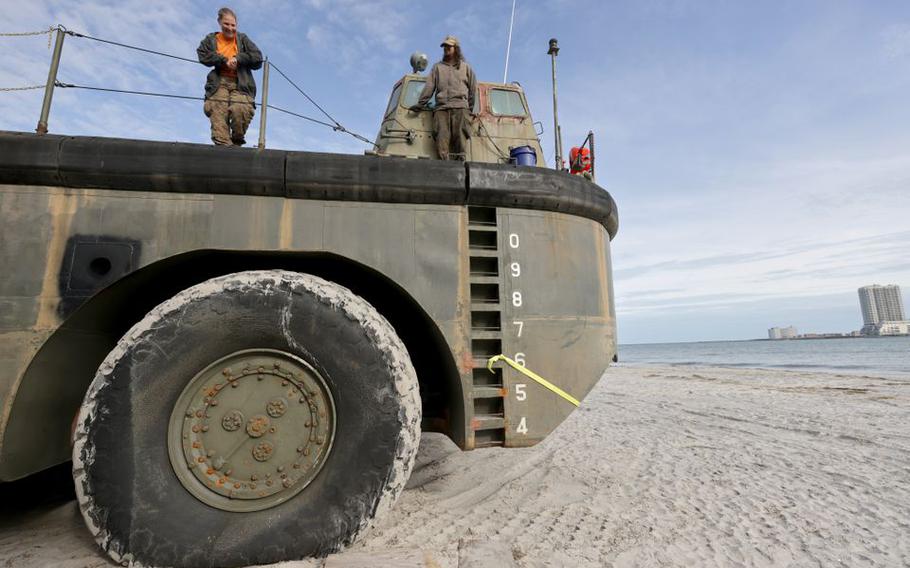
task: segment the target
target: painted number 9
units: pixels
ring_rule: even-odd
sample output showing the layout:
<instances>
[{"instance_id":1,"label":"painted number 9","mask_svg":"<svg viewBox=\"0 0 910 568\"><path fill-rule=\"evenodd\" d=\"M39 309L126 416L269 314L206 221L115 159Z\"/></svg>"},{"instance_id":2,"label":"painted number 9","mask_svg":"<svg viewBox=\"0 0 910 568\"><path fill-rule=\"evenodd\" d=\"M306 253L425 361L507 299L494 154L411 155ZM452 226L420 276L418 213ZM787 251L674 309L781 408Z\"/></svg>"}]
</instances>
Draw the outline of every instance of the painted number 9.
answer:
<instances>
[{"instance_id":1,"label":"painted number 9","mask_svg":"<svg viewBox=\"0 0 910 568\"><path fill-rule=\"evenodd\" d=\"M519 263L517 262L512 262L510 265L511 275L514 277L519 277L521 273L521 268Z\"/></svg>"}]
</instances>

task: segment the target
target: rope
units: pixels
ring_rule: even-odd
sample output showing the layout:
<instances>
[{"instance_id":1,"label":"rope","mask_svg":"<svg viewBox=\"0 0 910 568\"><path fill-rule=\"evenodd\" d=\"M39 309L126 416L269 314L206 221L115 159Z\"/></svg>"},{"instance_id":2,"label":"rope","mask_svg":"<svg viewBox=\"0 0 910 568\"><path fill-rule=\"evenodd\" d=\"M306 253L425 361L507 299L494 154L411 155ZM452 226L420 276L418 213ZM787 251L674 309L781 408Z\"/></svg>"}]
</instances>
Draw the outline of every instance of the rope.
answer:
<instances>
[{"instance_id":1,"label":"rope","mask_svg":"<svg viewBox=\"0 0 910 568\"><path fill-rule=\"evenodd\" d=\"M67 30L64 32L71 36L83 38L103 43L143 52L162 56L184 61L197 64L202 64L197 60L183 57L153 50L116 42L95 37Z\"/></svg>"},{"instance_id":2,"label":"rope","mask_svg":"<svg viewBox=\"0 0 910 568\"><path fill-rule=\"evenodd\" d=\"M38 89L44 89L46 85L32 85L34 86L16 87L0 87L0 92L22 91Z\"/></svg>"},{"instance_id":3,"label":"rope","mask_svg":"<svg viewBox=\"0 0 910 568\"><path fill-rule=\"evenodd\" d=\"M57 27L52 26L45 30L38 31L32 32L8 32L4 33L0 32L0 37L12 37L33 36L49 34L58 29Z\"/></svg>"},{"instance_id":4,"label":"rope","mask_svg":"<svg viewBox=\"0 0 910 568\"><path fill-rule=\"evenodd\" d=\"M0 33L0 37L13 37L36 36L48 34L48 50L51 46L52 37L52 33L57 30L62 28L62 26L52 26L45 30L38 31L32 32L14 32ZM20 90L25 90L23 89L17 89Z\"/></svg>"}]
</instances>

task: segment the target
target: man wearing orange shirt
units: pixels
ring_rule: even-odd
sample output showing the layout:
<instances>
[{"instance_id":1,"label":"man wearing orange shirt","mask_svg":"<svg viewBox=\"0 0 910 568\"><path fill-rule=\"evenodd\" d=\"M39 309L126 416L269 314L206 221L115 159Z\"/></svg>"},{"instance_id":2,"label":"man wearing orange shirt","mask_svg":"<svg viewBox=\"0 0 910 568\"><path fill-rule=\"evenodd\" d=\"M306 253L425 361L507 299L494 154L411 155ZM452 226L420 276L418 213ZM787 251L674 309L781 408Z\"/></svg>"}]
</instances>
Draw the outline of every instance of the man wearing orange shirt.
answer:
<instances>
[{"instance_id":1,"label":"man wearing orange shirt","mask_svg":"<svg viewBox=\"0 0 910 568\"><path fill-rule=\"evenodd\" d=\"M216 145L229 145L242 146L245 142L245 134L254 114L255 107L256 85L251 71L261 68L263 60L260 50L245 34L237 32L237 15L228 7L218 10L218 21L221 31L209 34L200 42L197 52L200 63L213 68L208 74L205 91L204 113L211 119L211 138Z\"/></svg>"}]
</instances>

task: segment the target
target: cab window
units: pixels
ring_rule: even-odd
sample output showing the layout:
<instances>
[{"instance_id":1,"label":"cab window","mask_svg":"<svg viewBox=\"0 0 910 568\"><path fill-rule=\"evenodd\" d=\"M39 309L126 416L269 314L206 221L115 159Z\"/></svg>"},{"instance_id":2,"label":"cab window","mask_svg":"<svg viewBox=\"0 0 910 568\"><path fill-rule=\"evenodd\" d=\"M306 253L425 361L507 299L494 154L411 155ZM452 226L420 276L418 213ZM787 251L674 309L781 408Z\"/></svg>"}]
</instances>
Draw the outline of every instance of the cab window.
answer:
<instances>
[{"instance_id":1,"label":"cab window","mask_svg":"<svg viewBox=\"0 0 910 568\"><path fill-rule=\"evenodd\" d=\"M406 83L406 88L401 103L405 108L409 108L417 103L421 92L425 85L425 80L421 79L411 80ZM435 107L435 93L431 98L428 104L429 108Z\"/></svg>"},{"instance_id":2,"label":"cab window","mask_svg":"<svg viewBox=\"0 0 910 568\"><path fill-rule=\"evenodd\" d=\"M490 89L490 99L491 111L494 115L517 116L526 116L527 112L525 108L520 94L516 91L500 89Z\"/></svg>"},{"instance_id":3,"label":"cab window","mask_svg":"<svg viewBox=\"0 0 910 568\"><path fill-rule=\"evenodd\" d=\"M391 96L386 110L384 115L387 119L393 112L398 102L401 93L402 85L398 84L393 91Z\"/></svg>"}]
</instances>

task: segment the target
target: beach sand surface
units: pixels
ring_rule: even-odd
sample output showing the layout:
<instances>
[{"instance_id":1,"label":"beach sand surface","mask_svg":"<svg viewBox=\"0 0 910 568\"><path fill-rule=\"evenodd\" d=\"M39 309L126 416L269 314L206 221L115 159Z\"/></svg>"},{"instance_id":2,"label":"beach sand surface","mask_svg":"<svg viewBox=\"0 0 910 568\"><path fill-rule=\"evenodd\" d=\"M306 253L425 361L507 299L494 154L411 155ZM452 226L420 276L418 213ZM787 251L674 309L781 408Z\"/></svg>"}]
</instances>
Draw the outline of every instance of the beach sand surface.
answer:
<instances>
[{"instance_id":1,"label":"beach sand surface","mask_svg":"<svg viewBox=\"0 0 910 568\"><path fill-rule=\"evenodd\" d=\"M392 511L348 551L322 560L280 563L275 568L429 567L433 568L603 566L910 566L910 379L782 371L693 367L618 367L611 368L578 410L546 440L533 448L460 451L442 435L424 434L410 484ZM63 492L58 498L19 496L0 513L0 567L106 567L112 565L98 552L83 525L76 506Z\"/></svg>"}]
</instances>

